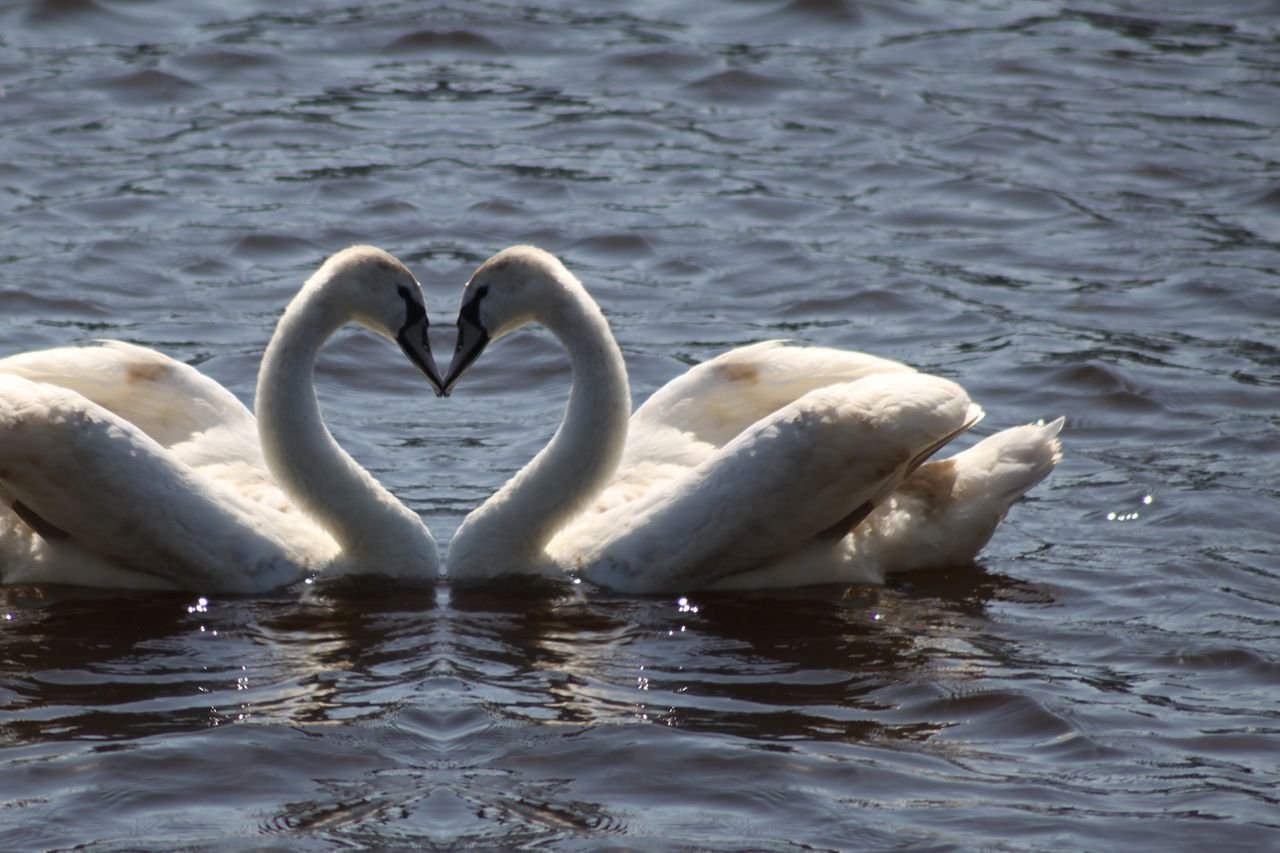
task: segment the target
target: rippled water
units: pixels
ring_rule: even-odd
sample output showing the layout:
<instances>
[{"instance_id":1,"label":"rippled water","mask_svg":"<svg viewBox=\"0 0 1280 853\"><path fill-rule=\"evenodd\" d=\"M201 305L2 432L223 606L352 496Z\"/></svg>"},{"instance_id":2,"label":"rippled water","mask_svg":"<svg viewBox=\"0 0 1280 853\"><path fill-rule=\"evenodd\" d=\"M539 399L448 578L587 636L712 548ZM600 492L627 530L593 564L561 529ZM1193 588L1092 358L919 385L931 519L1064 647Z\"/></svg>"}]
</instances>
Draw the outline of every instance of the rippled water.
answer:
<instances>
[{"instance_id":1,"label":"rippled water","mask_svg":"<svg viewBox=\"0 0 1280 853\"><path fill-rule=\"evenodd\" d=\"M249 400L258 358L281 305L328 251L372 241L403 257L422 278L446 349L459 288L478 261L513 241L535 242L562 254L604 305L622 342L638 397L722 348L776 336L873 351L961 380L990 413L980 432L1066 413L1064 464L1014 510L974 570L909 576L887 587L641 598L568 590L415 591L370 584L244 599L12 587L0 591L0 847L7 849L301 849L476 846L572 848L1267 849L1280 843L1280 563L1274 555L1280 516L1280 18L1273 3L768 0L734 2L330 3L50 0L0 3L0 352L113 336L153 345L194 363ZM567 365L548 337L529 333L495 347L451 400L440 403L392 350L353 332L326 351L320 392L334 433L446 540L461 518L547 440L566 397Z\"/></svg>"}]
</instances>

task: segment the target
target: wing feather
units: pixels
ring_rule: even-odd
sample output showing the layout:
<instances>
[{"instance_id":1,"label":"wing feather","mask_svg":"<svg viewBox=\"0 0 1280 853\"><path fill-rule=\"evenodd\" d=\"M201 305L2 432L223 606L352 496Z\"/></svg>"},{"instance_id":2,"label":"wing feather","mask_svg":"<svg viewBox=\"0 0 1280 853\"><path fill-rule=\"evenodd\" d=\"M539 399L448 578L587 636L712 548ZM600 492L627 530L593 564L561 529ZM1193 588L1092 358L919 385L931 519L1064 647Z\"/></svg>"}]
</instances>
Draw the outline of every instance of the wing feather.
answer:
<instances>
[{"instance_id":1,"label":"wing feather","mask_svg":"<svg viewBox=\"0 0 1280 853\"><path fill-rule=\"evenodd\" d=\"M0 488L11 507L17 502L52 528L63 531L82 549L150 575L190 587L192 583L221 591L270 588L293 581L312 555L297 553L295 542L316 542L315 537L301 531L304 519L281 514L245 498L237 489L186 464L138 427L71 390L0 373Z\"/></svg>"},{"instance_id":2,"label":"wing feather","mask_svg":"<svg viewBox=\"0 0 1280 853\"><path fill-rule=\"evenodd\" d=\"M634 591L704 586L720 578L753 568L803 545L866 503L875 504L891 491L920 460L981 415L961 387L947 380L907 370L888 370L855 381L816 388L744 430L683 477L672 478L650 489L642 498L596 515L567 538L590 578L615 588Z\"/></svg>"}]
</instances>

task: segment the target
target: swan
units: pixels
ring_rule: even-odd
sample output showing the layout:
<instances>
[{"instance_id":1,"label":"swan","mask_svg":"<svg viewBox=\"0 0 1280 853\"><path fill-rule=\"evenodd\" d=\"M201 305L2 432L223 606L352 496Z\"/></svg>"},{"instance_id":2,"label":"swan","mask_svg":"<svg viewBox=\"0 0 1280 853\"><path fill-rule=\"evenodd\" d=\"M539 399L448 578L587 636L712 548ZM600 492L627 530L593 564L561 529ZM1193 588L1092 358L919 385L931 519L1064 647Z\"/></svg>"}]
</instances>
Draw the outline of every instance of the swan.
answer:
<instances>
[{"instance_id":1,"label":"swan","mask_svg":"<svg viewBox=\"0 0 1280 853\"><path fill-rule=\"evenodd\" d=\"M546 447L491 498L465 518L449 546L446 572L455 582L477 582L507 573L576 574L596 584L628 593L667 592L719 587L762 588L882 580L886 572L973 561L1012 502L1047 474L1059 459L1058 421L1009 429L948 460L924 461L984 415L958 384L876 356L771 341L736 349L692 369L660 389L632 415L624 361L603 314L577 278L557 258L535 247L516 245L482 263L465 287L459 315L457 348L443 384L446 396L490 343L528 324L543 324L567 350L574 380L564 419Z\"/></svg>"},{"instance_id":2,"label":"swan","mask_svg":"<svg viewBox=\"0 0 1280 853\"><path fill-rule=\"evenodd\" d=\"M0 578L6 583L63 583L103 587L180 589L204 592L253 593L283 587L312 572L373 574L434 581L440 569L436 543L418 515L402 504L340 448L323 423L313 384L314 364L322 344L343 325L353 321L395 342L438 391L443 388L426 339L428 323L420 286L408 269L390 254L370 246L352 246L328 258L285 309L263 355L255 399L257 419L231 392L190 366L146 348L117 341L24 353L0 359Z\"/></svg>"}]
</instances>

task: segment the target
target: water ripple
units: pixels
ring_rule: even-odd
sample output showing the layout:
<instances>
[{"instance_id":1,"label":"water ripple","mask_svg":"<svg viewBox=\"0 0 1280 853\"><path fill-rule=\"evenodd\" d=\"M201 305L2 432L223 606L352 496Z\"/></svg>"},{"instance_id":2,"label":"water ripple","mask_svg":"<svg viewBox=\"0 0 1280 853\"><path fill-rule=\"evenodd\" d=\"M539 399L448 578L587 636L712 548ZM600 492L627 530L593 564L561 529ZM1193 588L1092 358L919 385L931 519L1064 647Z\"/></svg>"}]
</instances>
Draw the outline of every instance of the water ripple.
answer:
<instances>
[{"instance_id":1,"label":"water ripple","mask_svg":"<svg viewBox=\"0 0 1280 853\"><path fill-rule=\"evenodd\" d=\"M1145 847L1256 849L1277 834L1274 689L1280 650L1275 550L1280 204L1274 149L1277 90L1274 13L1263 0L1149 9L1112 1L1055 9L1023 0L981 5L835 0L647 4L627 11L572 3L289 5L200 3L147 7L107 0L42 0L0 8L0 203L4 353L113 336L162 347L251 399L258 359L281 307L326 253L351 242L376 242L406 259L425 283L437 349L446 353L459 290L476 264L506 243L534 241L562 254L598 298L621 340L637 397L726 348L777 336L872 351L960 380L990 413L977 432L1067 414L1064 464L1012 512L975 567L903 578L883 588L645 598L600 595L575 586L428 591L323 583L276 597L207 599L16 587L0 588L0 848L61 849L492 847L759 849ZM557 426L570 379L562 352L547 335L512 336L470 375L466 392L439 402L375 338L352 332L333 342L317 370L319 398L336 438L447 539L464 514L536 452Z\"/></svg>"}]
</instances>

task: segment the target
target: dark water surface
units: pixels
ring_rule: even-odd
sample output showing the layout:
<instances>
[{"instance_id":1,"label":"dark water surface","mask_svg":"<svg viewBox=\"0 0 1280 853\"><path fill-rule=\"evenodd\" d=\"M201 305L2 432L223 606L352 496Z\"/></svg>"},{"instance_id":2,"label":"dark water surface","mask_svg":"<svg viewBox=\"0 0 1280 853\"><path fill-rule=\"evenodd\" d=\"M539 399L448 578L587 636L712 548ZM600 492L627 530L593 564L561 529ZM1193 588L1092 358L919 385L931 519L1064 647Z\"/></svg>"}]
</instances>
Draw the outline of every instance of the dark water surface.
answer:
<instances>
[{"instance_id":1,"label":"dark water surface","mask_svg":"<svg viewBox=\"0 0 1280 853\"><path fill-rule=\"evenodd\" d=\"M721 349L779 335L893 356L961 381L989 412L980 432L1065 413L1065 462L1013 512L974 570L910 576L885 587L633 599L581 590L328 588L249 599L11 587L0 592L0 848L101 850L488 847L695 849L1278 849L1280 838L1280 188L1280 12L1274 3L756 0L737 2L344 3L0 1L0 353L113 336L154 346L196 364L249 400L259 354L282 305L328 251L371 241L403 257L423 280L445 352L459 288L476 263L510 242L533 241L563 255L605 306L623 345L638 396ZM545 335L523 334L496 347L451 400L440 402L394 351L366 334L348 333L326 351L320 392L334 434L447 540L460 520L550 436L566 396L567 363Z\"/></svg>"}]
</instances>

